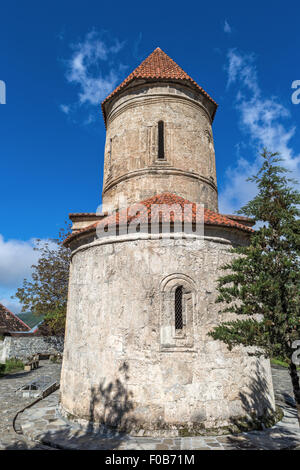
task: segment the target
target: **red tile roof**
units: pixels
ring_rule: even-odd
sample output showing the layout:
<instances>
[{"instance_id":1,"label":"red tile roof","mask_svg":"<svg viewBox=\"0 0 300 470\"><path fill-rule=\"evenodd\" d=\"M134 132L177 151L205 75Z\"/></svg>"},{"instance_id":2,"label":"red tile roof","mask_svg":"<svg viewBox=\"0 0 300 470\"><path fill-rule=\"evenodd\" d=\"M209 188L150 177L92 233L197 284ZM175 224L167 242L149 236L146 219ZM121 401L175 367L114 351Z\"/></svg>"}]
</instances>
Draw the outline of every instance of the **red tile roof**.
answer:
<instances>
[{"instance_id":1,"label":"red tile roof","mask_svg":"<svg viewBox=\"0 0 300 470\"><path fill-rule=\"evenodd\" d=\"M240 223L244 224L248 226L252 226L256 223L254 219L249 217L232 214L223 214L224 216L228 218L236 221Z\"/></svg>"},{"instance_id":2,"label":"red tile roof","mask_svg":"<svg viewBox=\"0 0 300 470\"><path fill-rule=\"evenodd\" d=\"M104 105L113 97L135 79L140 79L151 80L155 79L160 80L175 80L187 82L207 97L217 108L217 104L208 94L205 90L201 87L179 66L163 51L158 47L110 94L106 98L102 103L102 109L105 121L106 121L106 117Z\"/></svg>"},{"instance_id":3,"label":"red tile roof","mask_svg":"<svg viewBox=\"0 0 300 470\"><path fill-rule=\"evenodd\" d=\"M0 305L0 333L5 333L13 331L29 331L30 327L27 325L20 319L1 304Z\"/></svg>"},{"instance_id":4,"label":"red tile roof","mask_svg":"<svg viewBox=\"0 0 300 470\"><path fill-rule=\"evenodd\" d=\"M76 217L79 216L97 216L97 213L85 212L81 212L83 213L69 213L69 216L70 218L74 216Z\"/></svg>"},{"instance_id":5,"label":"red tile roof","mask_svg":"<svg viewBox=\"0 0 300 470\"><path fill-rule=\"evenodd\" d=\"M83 217L90 218L100 218L104 216L106 214L100 213L69 213L69 217L71 220Z\"/></svg>"},{"instance_id":6,"label":"red tile roof","mask_svg":"<svg viewBox=\"0 0 300 470\"><path fill-rule=\"evenodd\" d=\"M64 243L67 244L79 235L85 233L93 232L98 228L104 228L110 224L119 226L128 224L134 220L146 224L150 222L153 223L164 222L169 223L170 221L175 223L183 221L183 214L185 216L184 221L194 223L201 217L201 207L198 207L197 204L171 193L162 193L140 202L104 218L100 221L86 227L68 236ZM253 234L254 230L248 226L237 222L223 215L204 208L204 224L207 225L221 226L239 229ZM152 207L156 205L178 205L178 209L171 213L171 216L162 214L162 220L159 219L160 216L159 211L154 212ZM192 221L186 217L188 213L184 214L184 209L186 205L192 205Z\"/></svg>"}]
</instances>

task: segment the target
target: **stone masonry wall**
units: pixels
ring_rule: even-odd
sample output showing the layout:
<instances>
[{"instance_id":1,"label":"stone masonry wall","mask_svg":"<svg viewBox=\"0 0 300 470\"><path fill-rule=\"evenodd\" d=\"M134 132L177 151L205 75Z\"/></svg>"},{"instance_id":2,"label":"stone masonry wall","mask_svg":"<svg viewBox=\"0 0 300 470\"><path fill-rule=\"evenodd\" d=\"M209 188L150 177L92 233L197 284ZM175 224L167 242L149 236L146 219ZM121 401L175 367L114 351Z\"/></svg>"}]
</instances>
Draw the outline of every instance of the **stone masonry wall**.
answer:
<instances>
[{"instance_id":1,"label":"stone masonry wall","mask_svg":"<svg viewBox=\"0 0 300 470\"><path fill-rule=\"evenodd\" d=\"M71 264L65 347L63 363L61 387L63 409L74 416L94 421L102 421L111 426L116 426L134 433L154 434L166 430L170 432L183 426L193 429L226 426L235 419L262 415L275 408L269 361L248 356L246 349L238 346L231 351L222 343L207 335L213 326L231 317L218 314L220 308L216 303L216 279L220 276L220 267L230 259L229 249L236 236L234 232L219 229L217 235L208 237L204 242L198 239L163 239L159 240L125 237L97 241L76 251ZM177 285L183 285L184 329L179 333L174 327L174 291Z\"/></svg>"},{"instance_id":2,"label":"stone masonry wall","mask_svg":"<svg viewBox=\"0 0 300 470\"><path fill-rule=\"evenodd\" d=\"M116 208L120 193L127 198L129 204L140 201L149 197L167 191L171 191L194 202L202 203L211 210L218 211L216 173L214 148L210 116L203 103L199 102L186 86L172 84L143 85L136 87L120 97L115 101L109 114L105 150L103 204L110 204ZM161 119L164 123L164 136L165 160L158 159L158 123Z\"/></svg>"},{"instance_id":3,"label":"stone masonry wall","mask_svg":"<svg viewBox=\"0 0 300 470\"><path fill-rule=\"evenodd\" d=\"M4 341L3 339L2 341L0 337L0 363L2 362L2 357L4 342Z\"/></svg>"},{"instance_id":4,"label":"stone masonry wall","mask_svg":"<svg viewBox=\"0 0 300 470\"><path fill-rule=\"evenodd\" d=\"M0 358L0 362L4 362L8 359L15 358L25 360L33 355L38 354L55 354L63 352L64 342L63 338L53 336L51 337L36 336L20 337L16 337L6 336L3 342L2 355Z\"/></svg>"}]
</instances>

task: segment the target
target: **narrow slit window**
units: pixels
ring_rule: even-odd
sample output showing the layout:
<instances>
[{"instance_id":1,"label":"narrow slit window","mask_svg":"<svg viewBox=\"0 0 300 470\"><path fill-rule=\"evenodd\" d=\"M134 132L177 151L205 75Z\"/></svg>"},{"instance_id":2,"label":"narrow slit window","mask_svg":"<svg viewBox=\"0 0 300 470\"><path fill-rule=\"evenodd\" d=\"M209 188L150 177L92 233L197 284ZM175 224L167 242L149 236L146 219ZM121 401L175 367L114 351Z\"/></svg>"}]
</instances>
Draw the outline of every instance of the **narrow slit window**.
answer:
<instances>
[{"instance_id":1,"label":"narrow slit window","mask_svg":"<svg viewBox=\"0 0 300 470\"><path fill-rule=\"evenodd\" d=\"M163 159L165 158L164 151L164 123L163 121L159 121L158 124L158 159Z\"/></svg>"},{"instance_id":2,"label":"narrow slit window","mask_svg":"<svg viewBox=\"0 0 300 470\"><path fill-rule=\"evenodd\" d=\"M182 304L183 294L183 290L182 286L178 286L175 291L175 329L180 331L183 327L183 317Z\"/></svg>"}]
</instances>

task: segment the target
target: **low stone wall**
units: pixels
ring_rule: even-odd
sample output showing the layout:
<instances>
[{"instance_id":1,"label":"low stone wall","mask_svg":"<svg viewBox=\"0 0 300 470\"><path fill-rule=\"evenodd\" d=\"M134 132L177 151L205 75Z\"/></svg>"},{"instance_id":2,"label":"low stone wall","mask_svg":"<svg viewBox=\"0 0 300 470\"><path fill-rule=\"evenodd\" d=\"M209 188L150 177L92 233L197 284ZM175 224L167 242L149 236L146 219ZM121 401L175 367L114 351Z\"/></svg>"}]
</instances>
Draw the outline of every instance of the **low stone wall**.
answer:
<instances>
[{"instance_id":1,"label":"low stone wall","mask_svg":"<svg viewBox=\"0 0 300 470\"><path fill-rule=\"evenodd\" d=\"M15 358L19 359L24 360L31 356L35 354L42 354L44 355L62 353L63 351L64 343L64 339L60 337L53 336L49 337L39 336L19 337L15 337L7 336L2 343L3 344L2 351L2 355L0 352L0 362L4 362L8 359Z\"/></svg>"},{"instance_id":2,"label":"low stone wall","mask_svg":"<svg viewBox=\"0 0 300 470\"><path fill-rule=\"evenodd\" d=\"M3 348L4 344L4 340L1 340L0 338L0 363L2 362L1 358L2 359Z\"/></svg>"}]
</instances>

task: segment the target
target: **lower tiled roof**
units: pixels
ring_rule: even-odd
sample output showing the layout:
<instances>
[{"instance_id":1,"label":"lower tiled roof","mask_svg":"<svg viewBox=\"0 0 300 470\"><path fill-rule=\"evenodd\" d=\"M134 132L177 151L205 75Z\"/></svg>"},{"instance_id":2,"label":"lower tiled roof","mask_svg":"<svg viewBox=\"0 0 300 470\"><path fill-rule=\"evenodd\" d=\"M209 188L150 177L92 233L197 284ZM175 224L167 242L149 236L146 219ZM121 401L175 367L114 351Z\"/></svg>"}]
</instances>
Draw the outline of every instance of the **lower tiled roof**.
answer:
<instances>
[{"instance_id":1,"label":"lower tiled roof","mask_svg":"<svg viewBox=\"0 0 300 470\"><path fill-rule=\"evenodd\" d=\"M22 320L15 315L5 307L1 304L0 305L0 333L3 333L15 331L28 331L30 330L29 326L25 324Z\"/></svg>"},{"instance_id":2,"label":"lower tiled roof","mask_svg":"<svg viewBox=\"0 0 300 470\"><path fill-rule=\"evenodd\" d=\"M104 231L109 224L119 226L129 224L135 220L142 224L153 223L168 223L172 222L174 223L183 222L183 216L186 223L192 223L199 222L202 215L202 207L199 205L172 193L162 193L135 204L105 217L101 220L73 233L67 237L63 244L67 244L82 234L86 234L94 231L98 228L103 228ZM241 230L250 233L255 232L252 228L236 221L226 216L204 208L204 225L224 226ZM175 206L170 215L165 215L156 210L154 206L163 206L161 205ZM192 208L191 212L185 209L190 205Z\"/></svg>"}]
</instances>

